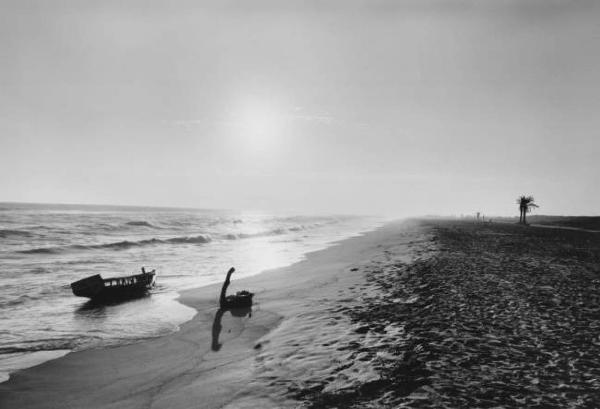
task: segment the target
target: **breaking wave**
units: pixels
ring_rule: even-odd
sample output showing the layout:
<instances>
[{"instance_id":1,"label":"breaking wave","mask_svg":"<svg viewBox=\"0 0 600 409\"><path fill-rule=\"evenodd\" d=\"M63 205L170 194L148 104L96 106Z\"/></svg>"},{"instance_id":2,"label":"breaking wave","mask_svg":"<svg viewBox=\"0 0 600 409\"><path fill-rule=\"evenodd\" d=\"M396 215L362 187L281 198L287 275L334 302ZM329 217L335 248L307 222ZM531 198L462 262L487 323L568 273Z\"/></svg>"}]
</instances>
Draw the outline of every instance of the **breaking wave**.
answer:
<instances>
[{"instance_id":1,"label":"breaking wave","mask_svg":"<svg viewBox=\"0 0 600 409\"><path fill-rule=\"evenodd\" d=\"M301 225L293 226L285 228L277 228L265 231L258 232L254 233L230 233L222 235L221 238L228 240L248 239L249 238L264 237L275 236L298 232L311 229L312 228L320 226L316 224L314 225Z\"/></svg>"},{"instance_id":2,"label":"breaking wave","mask_svg":"<svg viewBox=\"0 0 600 409\"><path fill-rule=\"evenodd\" d=\"M100 244L59 246L53 247L42 247L18 251L22 254L57 254L75 250L90 250L105 249L124 250L136 247L165 244L204 244L212 241L211 236L206 234L191 236L181 236L169 238L153 238L134 241L126 240ZM235 240L284 235L307 230L319 226L319 224L313 225L295 225L288 227L280 227L264 231L249 233L229 233L217 235L220 240ZM160 228L144 221L134 221L126 223L127 225Z\"/></svg>"},{"instance_id":3,"label":"breaking wave","mask_svg":"<svg viewBox=\"0 0 600 409\"><path fill-rule=\"evenodd\" d=\"M34 341L27 341L23 342L19 345L13 346L0 347L0 354L11 354L28 352L47 351L60 350L65 349L69 349L73 348L73 343L63 339L42 339Z\"/></svg>"},{"instance_id":4,"label":"breaking wave","mask_svg":"<svg viewBox=\"0 0 600 409\"><path fill-rule=\"evenodd\" d=\"M203 244L212 241L210 236L206 235L198 235L196 236L191 236L177 237L165 239L159 239L155 238L136 241L127 241L129 240L93 245L76 245L52 247L37 248L19 251L19 253L26 254L56 254L74 250L83 250L106 249L123 250L135 247L163 244Z\"/></svg>"},{"instance_id":5,"label":"breaking wave","mask_svg":"<svg viewBox=\"0 0 600 409\"><path fill-rule=\"evenodd\" d=\"M194 244L201 244L208 243L212 241L209 235L199 235L198 236L184 237L177 237L165 240L165 242L172 243L181 244L185 244L189 243Z\"/></svg>"},{"instance_id":6,"label":"breaking wave","mask_svg":"<svg viewBox=\"0 0 600 409\"><path fill-rule=\"evenodd\" d=\"M19 253L26 254L51 254L56 253L59 248L60 250L60 247L48 247L46 248L38 248L26 250L19 251Z\"/></svg>"},{"instance_id":7,"label":"breaking wave","mask_svg":"<svg viewBox=\"0 0 600 409\"><path fill-rule=\"evenodd\" d=\"M124 224L128 225L127 226L146 227L150 228L159 229L159 227L152 224L146 221L131 221Z\"/></svg>"}]
</instances>

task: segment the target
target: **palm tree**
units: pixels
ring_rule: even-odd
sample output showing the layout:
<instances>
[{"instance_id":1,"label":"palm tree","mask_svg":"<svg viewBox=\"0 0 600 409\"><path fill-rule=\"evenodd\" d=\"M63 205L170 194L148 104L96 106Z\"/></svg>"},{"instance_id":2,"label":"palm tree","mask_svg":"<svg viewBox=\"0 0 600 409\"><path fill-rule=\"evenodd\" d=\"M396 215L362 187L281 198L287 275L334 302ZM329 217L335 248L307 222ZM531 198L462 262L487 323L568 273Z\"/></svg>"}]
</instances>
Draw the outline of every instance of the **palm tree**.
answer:
<instances>
[{"instance_id":1,"label":"palm tree","mask_svg":"<svg viewBox=\"0 0 600 409\"><path fill-rule=\"evenodd\" d=\"M535 201L534 196L524 196L524 195L517 198L517 204L519 205L520 215L520 219L518 223L527 224L526 219L526 214L532 211L533 208L538 208L539 206L533 202Z\"/></svg>"}]
</instances>

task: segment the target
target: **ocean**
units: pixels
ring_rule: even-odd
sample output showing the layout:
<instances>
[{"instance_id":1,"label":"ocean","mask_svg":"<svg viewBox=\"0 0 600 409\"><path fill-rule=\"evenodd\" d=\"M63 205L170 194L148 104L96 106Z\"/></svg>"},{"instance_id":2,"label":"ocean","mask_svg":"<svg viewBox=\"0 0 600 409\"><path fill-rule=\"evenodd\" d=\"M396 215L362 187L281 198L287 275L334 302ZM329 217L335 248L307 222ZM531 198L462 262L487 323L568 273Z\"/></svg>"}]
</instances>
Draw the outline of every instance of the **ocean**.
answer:
<instances>
[{"instance_id":1,"label":"ocean","mask_svg":"<svg viewBox=\"0 0 600 409\"><path fill-rule=\"evenodd\" d=\"M335 242L375 228L383 223L383 219L354 216L306 216L213 210L77 205L55 205L0 203L0 350L0 381L8 380L10 373L77 350L123 344L176 331L182 323L191 319L196 311L175 301L179 291L223 281L226 271L232 266L236 267L235 279L256 274L264 270L285 266L301 260L306 253L324 248ZM72 294L69 283L98 273L106 277L141 272L141 267L157 271L157 285L148 296L112 305L95 306Z\"/></svg>"}]
</instances>

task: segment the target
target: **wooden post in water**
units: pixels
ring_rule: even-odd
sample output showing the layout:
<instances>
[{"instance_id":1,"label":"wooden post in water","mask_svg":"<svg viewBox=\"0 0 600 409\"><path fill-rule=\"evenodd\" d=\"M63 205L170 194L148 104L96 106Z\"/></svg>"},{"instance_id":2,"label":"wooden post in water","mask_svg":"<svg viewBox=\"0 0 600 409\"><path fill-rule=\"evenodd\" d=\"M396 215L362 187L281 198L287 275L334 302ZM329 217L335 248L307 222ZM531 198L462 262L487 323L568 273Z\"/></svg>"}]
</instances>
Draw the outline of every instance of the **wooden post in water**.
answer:
<instances>
[{"instance_id":1,"label":"wooden post in water","mask_svg":"<svg viewBox=\"0 0 600 409\"><path fill-rule=\"evenodd\" d=\"M220 307L223 308L227 307L226 294L227 289L230 283L230 278L234 271L236 270L233 266L228 272L225 280L223 284L220 296Z\"/></svg>"}]
</instances>

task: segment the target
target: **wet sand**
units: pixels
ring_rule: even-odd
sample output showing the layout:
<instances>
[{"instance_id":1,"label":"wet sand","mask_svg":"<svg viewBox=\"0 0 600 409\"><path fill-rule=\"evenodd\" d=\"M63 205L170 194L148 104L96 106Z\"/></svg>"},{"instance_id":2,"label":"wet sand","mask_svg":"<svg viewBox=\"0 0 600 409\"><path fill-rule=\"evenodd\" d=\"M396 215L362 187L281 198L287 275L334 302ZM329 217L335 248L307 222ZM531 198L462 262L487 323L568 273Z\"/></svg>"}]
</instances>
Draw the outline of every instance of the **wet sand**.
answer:
<instances>
[{"instance_id":1,"label":"wet sand","mask_svg":"<svg viewBox=\"0 0 600 409\"><path fill-rule=\"evenodd\" d=\"M292 379L297 388L304 388L324 376L332 376L331 359L345 360L347 354L337 348L336 339L362 338L364 334L355 332L355 325L340 306L361 303L354 292L366 282L362 266L382 251L382 246L394 243L401 247L405 257L410 257L406 244L421 234L414 223L395 223L363 236L349 239L324 250L309 254L305 260L288 267L241 280L233 279L229 292L247 288L255 293L255 304L250 317L244 312L217 314L217 302L220 285L191 290L182 294L180 301L196 309L199 313L175 334L120 347L76 352L59 359L12 374L10 380L0 385L0 407L15 408L147 408L296 407L300 402L294 394L289 393L287 382ZM348 379L331 379L345 388L360 382L369 365L365 362L358 374L348 370Z\"/></svg>"}]
</instances>

